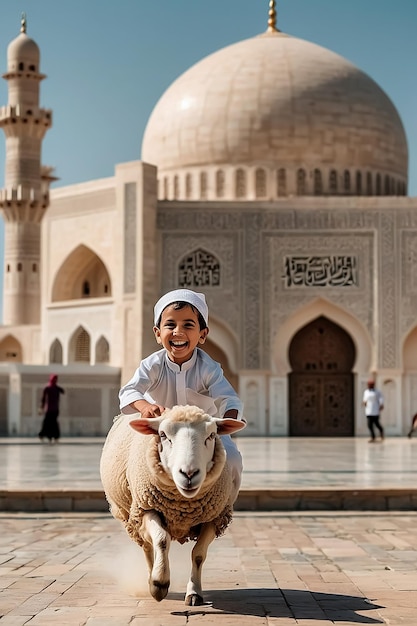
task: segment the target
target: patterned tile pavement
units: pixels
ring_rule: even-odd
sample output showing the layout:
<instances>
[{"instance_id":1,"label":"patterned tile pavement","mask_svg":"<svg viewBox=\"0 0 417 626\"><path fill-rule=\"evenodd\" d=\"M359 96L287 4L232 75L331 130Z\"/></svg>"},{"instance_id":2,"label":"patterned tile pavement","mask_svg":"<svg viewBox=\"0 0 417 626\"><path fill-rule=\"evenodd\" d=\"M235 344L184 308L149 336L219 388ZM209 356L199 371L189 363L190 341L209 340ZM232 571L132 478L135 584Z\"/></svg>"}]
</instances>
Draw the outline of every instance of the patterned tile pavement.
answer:
<instances>
[{"instance_id":1,"label":"patterned tile pavement","mask_svg":"<svg viewBox=\"0 0 417 626\"><path fill-rule=\"evenodd\" d=\"M300 625L305 626L379 624L415 626L417 622L417 513L304 513L295 514L238 512L225 535L212 543L203 573L206 604L200 607L185 607L183 599L189 568L189 543L184 546L173 545L170 556L171 568L171 587L168 597L159 604L147 592L145 567L140 549L128 538L120 524L106 514L0 514L0 626L180 626L195 625L212 626Z\"/></svg>"}]
</instances>

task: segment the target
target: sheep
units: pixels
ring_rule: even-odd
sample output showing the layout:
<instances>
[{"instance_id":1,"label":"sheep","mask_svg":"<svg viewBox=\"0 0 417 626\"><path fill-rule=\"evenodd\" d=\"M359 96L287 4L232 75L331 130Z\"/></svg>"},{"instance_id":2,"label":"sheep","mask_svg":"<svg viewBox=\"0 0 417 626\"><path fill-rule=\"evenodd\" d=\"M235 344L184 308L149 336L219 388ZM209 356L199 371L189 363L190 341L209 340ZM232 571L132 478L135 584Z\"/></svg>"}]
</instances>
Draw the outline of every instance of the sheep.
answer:
<instances>
[{"instance_id":1,"label":"sheep","mask_svg":"<svg viewBox=\"0 0 417 626\"><path fill-rule=\"evenodd\" d=\"M186 589L185 602L186 606L196 606L204 603L201 580L202 569L210 542L224 533L232 518L233 507L238 491L226 460L226 453L219 435L233 433L245 427L245 422L211 417L198 407L186 405L165 410L160 417L149 419L124 415L117 417L107 436L100 460L101 480L112 515L123 523L130 538L143 548L149 572L149 592L157 602L166 598L170 586L169 551L171 539L183 544L190 540L195 541L191 556L191 573Z\"/></svg>"}]
</instances>

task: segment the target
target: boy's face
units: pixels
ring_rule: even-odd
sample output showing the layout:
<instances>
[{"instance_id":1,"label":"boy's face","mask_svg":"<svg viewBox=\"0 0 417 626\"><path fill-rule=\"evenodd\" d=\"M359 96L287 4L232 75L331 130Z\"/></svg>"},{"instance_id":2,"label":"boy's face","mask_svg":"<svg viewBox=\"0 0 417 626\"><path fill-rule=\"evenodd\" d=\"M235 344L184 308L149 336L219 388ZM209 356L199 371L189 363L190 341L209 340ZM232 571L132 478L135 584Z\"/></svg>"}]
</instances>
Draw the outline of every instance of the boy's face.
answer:
<instances>
[{"instance_id":1,"label":"boy's face","mask_svg":"<svg viewBox=\"0 0 417 626\"><path fill-rule=\"evenodd\" d=\"M179 365L189 360L198 344L204 344L208 332L208 328L201 330L197 314L190 306L186 306L180 309L175 309L171 304L163 310L160 324L160 328L155 327L153 328L156 340L160 344L166 349L169 359Z\"/></svg>"}]
</instances>

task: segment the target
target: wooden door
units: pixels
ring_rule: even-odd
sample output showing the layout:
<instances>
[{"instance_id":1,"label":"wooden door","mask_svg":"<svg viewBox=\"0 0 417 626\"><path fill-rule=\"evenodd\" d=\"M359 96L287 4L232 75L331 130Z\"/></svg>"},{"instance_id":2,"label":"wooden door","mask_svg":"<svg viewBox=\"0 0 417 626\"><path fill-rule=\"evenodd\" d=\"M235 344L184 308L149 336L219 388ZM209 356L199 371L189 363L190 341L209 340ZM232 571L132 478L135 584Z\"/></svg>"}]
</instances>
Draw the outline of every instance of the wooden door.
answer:
<instances>
[{"instance_id":1,"label":"wooden door","mask_svg":"<svg viewBox=\"0 0 417 626\"><path fill-rule=\"evenodd\" d=\"M343 329L323 316L315 320L299 331L294 337L290 346L290 362L293 370L289 376L289 396L290 436L352 436L354 431L353 394L353 378L352 369L355 358L355 349L352 339Z\"/></svg>"}]
</instances>

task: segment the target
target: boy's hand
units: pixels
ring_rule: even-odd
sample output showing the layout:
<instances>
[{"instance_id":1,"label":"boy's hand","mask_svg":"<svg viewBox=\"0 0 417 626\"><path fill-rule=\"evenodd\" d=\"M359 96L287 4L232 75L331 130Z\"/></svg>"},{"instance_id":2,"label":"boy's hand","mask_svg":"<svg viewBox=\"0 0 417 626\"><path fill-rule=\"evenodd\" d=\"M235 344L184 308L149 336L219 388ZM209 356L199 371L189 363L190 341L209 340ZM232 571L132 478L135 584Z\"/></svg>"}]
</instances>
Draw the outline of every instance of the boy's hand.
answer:
<instances>
[{"instance_id":1,"label":"boy's hand","mask_svg":"<svg viewBox=\"0 0 417 626\"><path fill-rule=\"evenodd\" d=\"M163 406L155 404L151 404L144 400L140 400L135 402L130 405L131 406L141 413L141 417L146 418L154 418L160 416L165 409Z\"/></svg>"},{"instance_id":2,"label":"boy's hand","mask_svg":"<svg viewBox=\"0 0 417 626\"><path fill-rule=\"evenodd\" d=\"M154 404L150 404L139 412L141 412L141 417L146 418L154 418L160 416L165 409L165 407L158 405Z\"/></svg>"}]
</instances>

